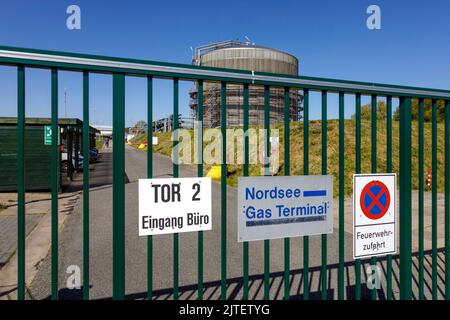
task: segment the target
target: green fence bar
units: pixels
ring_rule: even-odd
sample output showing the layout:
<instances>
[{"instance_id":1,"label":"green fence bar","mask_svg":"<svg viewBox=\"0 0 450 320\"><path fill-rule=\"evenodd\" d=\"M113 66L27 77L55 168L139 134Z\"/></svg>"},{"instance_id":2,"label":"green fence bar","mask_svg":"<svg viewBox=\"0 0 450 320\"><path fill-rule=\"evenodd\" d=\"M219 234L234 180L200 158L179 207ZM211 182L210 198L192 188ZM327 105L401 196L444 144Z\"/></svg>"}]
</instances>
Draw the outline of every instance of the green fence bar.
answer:
<instances>
[{"instance_id":1,"label":"green fence bar","mask_svg":"<svg viewBox=\"0 0 450 320\"><path fill-rule=\"evenodd\" d=\"M444 234L445 242L445 299L450 301L450 158L449 154L450 148L450 100L446 100L448 101L444 101L445 107L445 215L444 222L445 230Z\"/></svg>"},{"instance_id":2,"label":"green fence bar","mask_svg":"<svg viewBox=\"0 0 450 320\"><path fill-rule=\"evenodd\" d=\"M147 78L147 124L148 128L147 139L147 178L149 179L153 178L153 79L150 75ZM147 236L147 300L153 300L153 236Z\"/></svg>"},{"instance_id":3,"label":"green fence bar","mask_svg":"<svg viewBox=\"0 0 450 320\"><path fill-rule=\"evenodd\" d=\"M227 100L226 83L222 81L221 86L221 124L222 146L222 153L221 176L221 299L226 301L227 297L227 228L227 186L226 182L227 176L226 142L227 114Z\"/></svg>"},{"instance_id":4,"label":"green fence bar","mask_svg":"<svg viewBox=\"0 0 450 320\"><path fill-rule=\"evenodd\" d=\"M199 132L197 144L198 144L198 160L197 173L198 177L203 177L203 163L202 159L203 141L203 124L202 126L203 118L203 81L199 80L198 100L197 117L198 122L199 126ZM198 274L198 300L203 300L203 231L199 231L197 236L198 238L198 266L197 270Z\"/></svg>"},{"instance_id":5,"label":"green fence bar","mask_svg":"<svg viewBox=\"0 0 450 320\"><path fill-rule=\"evenodd\" d=\"M289 177L290 173L290 88L285 86L284 91L284 175ZM290 295L290 239L285 237L284 242L284 259L285 257L284 266L284 299L289 301Z\"/></svg>"},{"instance_id":6,"label":"green fence bar","mask_svg":"<svg viewBox=\"0 0 450 320\"><path fill-rule=\"evenodd\" d=\"M377 172L377 138L376 140L377 134L377 96L372 94L371 99L371 167L372 174ZM371 290L371 299L376 301L377 295L377 290L375 286ZM371 262L372 270L376 270L377 262L376 257L371 257Z\"/></svg>"},{"instance_id":7,"label":"green fence bar","mask_svg":"<svg viewBox=\"0 0 450 320\"><path fill-rule=\"evenodd\" d=\"M399 163L401 163L400 170L400 299L405 300L411 300L412 296L412 273L411 266L412 262L411 255L412 248L411 246L412 242L411 227L412 229L411 216L412 209L411 196L412 183L411 178L411 103L411 98L401 98L400 107L399 143L400 149L400 156Z\"/></svg>"},{"instance_id":8,"label":"green fence bar","mask_svg":"<svg viewBox=\"0 0 450 320\"><path fill-rule=\"evenodd\" d=\"M387 95L386 102L386 106L387 104L386 111L387 115L386 120L386 172L392 172L392 97ZM386 278L387 296L387 300L392 300L393 296L392 295L392 255L387 255L386 266L387 271Z\"/></svg>"},{"instance_id":9,"label":"green fence bar","mask_svg":"<svg viewBox=\"0 0 450 320\"><path fill-rule=\"evenodd\" d=\"M321 131L322 129L322 157L321 161L322 165L322 175L327 175L327 91L323 90L321 93L322 103L321 109L322 113L321 118L322 126ZM321 296L322 300L326 300L328 295L327 286L327 234L322 234L321 237Z\"/></svg>"},{"instance_id":10,"label":"green fence bar","mask_svg":"<svg viewBox=\"0 0 450 320\"><path fill-rule=\"evenodd\" d=\"M424 99L419 99L418 104L418 164L418 233L419 276L418 284L419 288L419 300L425 300L424 289Z\"/></svg>"},{"instance_id":11,"label":"green fence bar","mask_svg":"<svg viewBox=\"0 0 450 320\"><path fill-rule=\"evenodd\" d=\"M18 272L17 275L18 287L17 300L25 300L25 231L25 162L24 158L25 152L25 76L25 69L23 65L19 65L17 69L17 86L18 90L17 103L17 189L17 201L18 205L17 210L18 226L18 238L17 251L18 263L17 268Z\"/></svg>"},{"instance_id":12,"label":"green fence bar","mask_svg":"<svg viewBox=\"0 0 450 320\"><path fill-rule=\"evenodd\" d=\"M309 90L305 88L304 93L303 128L303 175L309 175ZM303 240L303 282L304 300L309 300L309 237L304 235Z\"/></svg>"},{"instance_id":13,"label":"green fence bar","mask_svg":"<svg viewBox=\"0 0 450 320\"><path fill-rule=\"evenodd\" d=\"M243 119L244 141L244 159L243 176L247 177L249 174L249 139L248 135L249 123L249 86L246 82L243 87ZM243 299L248 301L249 297L249 244L246 240L243 244Z\"/></svg>"},{"instance_id":14,"label":"green fence bar","mask_svg":"<svg viewBox=\"0 0 450 320\"><path fill-rule=\"evenodd\" d=\"M81 169L79 166L79 156L82 151L80 148L80 144L79 137L80 130L78 128L74 128L74 130L73 132L75 136L74 139L75 137L75 170L79 170Z\"/></svg>"},{"instance_id":15,"label":"green fence bar","mask_svg":"<svg viewBox=\"0 0 450 320\"><path fill-rule=\"evenodd\" d=\"M173 299L178 301L179 295L179 234L175 233L173 236ZM173 138L173 149L175 149L178 143L178 130L179 125L178 121L179 107L179 79L174 77L173 82L173 125L172 129L174 133ZM179 175L178 155L176 151L173 155L173 177L178 179Z\"/></svg>"},{"instance_id":16,"label":"green fence bar","mask_svg":"<svg viewBox=\"0 0 450 320\"><path fill-rule=\"evenodd\" d=\"M125 191L124 187L125 181L125 159L124 155L125 151L124 147L125 105L125 75L120 73L114 73L113 76L113 300L123 300L125 297Z\"/></svg>"},{"instance_id":17,"label":"green fence bar","mask_svg":"<svg viewBox=\"0 0 450 320\"><path fill-rule=\"evenodd\" d=\"M265 152L264 157L265 175L270 175L269 168L270 163L268 161L270 153L270 88L268 85L264 85L264 116L265 142ZM264 299L269 301L270 297L270 240L264 240Z\"/></svg>"},{"instance_id":18,"label":"green fence bar","mask_svg":"<svg viewBox=\"0 0 450 320\"><path fill-rule=\"evenodd\" d=\"M344 146L344 92L339 92L339 256L338 279L338 299L341 300L345 299L345 295L344 270L345 249L344 240L345 233L344 226L344 219L345 215L344 210L344 154L345 151Z\"/></svg>"},{"instance_id":19,"label":"green fence bar","mask_svg":"<svg viewBox=\"0 0 450 320\"><path fill-rule=\"evenodd\" d=\"M432 103L432 299L437 300L437 238L437 100L433 98Z\"/></svg>"},{"instance_id":20,"label":"green fence bar","mask_svg":"<svg viewBox=\"0 0 450 320\"><path fill-rule=\"evenodd\" d=\"M361 173L361 94L357 93L355 96L355 156L355 174ZM361 260L356 258L355 263L355 299L360 301L361 297Z\"/></svg>"},{"instance_id":21,"label":"green fence bar","mask_svg":"<svg viewBox=\"0 0 450 320\"><path fill-rule=\"evenodd\" d=\"M90 279L90 261L89 257L90 249L89 250L90 242L89 232L90 234L89 205L90 201L89 196L89 189L90 185L89 180L89 161L84 160L90 158L89 148L90 150L90 139L89 135L90 131L89 120L89 72L84 70L83 75L83 129L82 136L83 158L83 299L87 300L89 299Z\"/></svg>"},{"instance_id":22,"label":"green fence bar","mask_svg":"<svg viewBox=\"0 0 450 320\"><path fill-rule=\"evenodd\" d=\"M58 136L60 133L58 129L58 72L56 68L51 68L51 121L52 133L51 156L51 203L51 296L52 300L58 300L58 202L59 180L58 182L59 165Z\"/></svg>"},{"instance_id":23,"label":"green fence bar","mask_svg":"<svg viewBox=\"0 0 450 320\"><path fill-rule=\"evenodd\" d=\"M73 152L72 154L73 148L73 141L74 129L73 129L70 127L68 127L66 131L67 143L67 161L70 165L74 159L73 158ZM73 174L75 167L68 165L67 170L69 174L71 179L73 178Z\"/></svg>"}]
</instances>

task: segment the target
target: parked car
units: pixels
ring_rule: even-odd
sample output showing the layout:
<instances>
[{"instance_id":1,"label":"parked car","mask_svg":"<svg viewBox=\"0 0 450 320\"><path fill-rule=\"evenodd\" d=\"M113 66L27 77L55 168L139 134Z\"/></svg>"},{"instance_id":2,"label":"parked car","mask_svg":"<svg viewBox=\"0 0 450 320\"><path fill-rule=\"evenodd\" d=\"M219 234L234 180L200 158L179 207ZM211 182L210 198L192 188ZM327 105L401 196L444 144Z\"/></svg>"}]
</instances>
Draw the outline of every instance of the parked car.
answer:
<instances>
[{"instance_id":1,"label":"parked car","mask_svg":"<svg viewBox=\"0 0 450 320\"><path fill-rule=\"evenodd\" d=\"M94 147L89 150L90 158L90 163L98 161L99 155L98 149L97 149Z\"/></svg>"},{"instance_id":2,"label":"parked car","mask_svg":"<svg viewBox=\"0 0 450 320\"><path fill-rule=\"evenodd\" d=\"M65 148L61 153L61 168L62 172L68 172L68 158L67 151ZM98 149L94 147L89 150L89 163L92 163L98 161L98 160L101 155L98 150ZM78 171L82 171L83 169L83 160L84 158L81 152L78 155ZM72 170L76 167L75 162L75 151L72 155L72 161L71 168Z\"/></svg>"}]
</instances>

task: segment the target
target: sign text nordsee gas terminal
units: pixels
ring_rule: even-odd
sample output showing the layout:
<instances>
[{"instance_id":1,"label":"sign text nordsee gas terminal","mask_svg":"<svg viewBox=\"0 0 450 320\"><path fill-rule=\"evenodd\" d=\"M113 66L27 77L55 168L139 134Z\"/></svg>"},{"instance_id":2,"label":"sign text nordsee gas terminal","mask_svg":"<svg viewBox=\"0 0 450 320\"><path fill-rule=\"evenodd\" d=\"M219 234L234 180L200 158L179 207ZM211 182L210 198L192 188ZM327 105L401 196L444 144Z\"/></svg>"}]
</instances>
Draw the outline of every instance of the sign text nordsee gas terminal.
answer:
<instances>
[{"instance_id":1,"label":"sign text nordsee gas terminal","mask_svg":"<svg viewBox=\"0 0 450 320\"><path fill-rule=\"evenodd\" d=\"M248 241L321 234L332 233L333 229L333 176L315 176L311 176L255 177L238 177L238 242Z\"/></svg>"}]
</instances>

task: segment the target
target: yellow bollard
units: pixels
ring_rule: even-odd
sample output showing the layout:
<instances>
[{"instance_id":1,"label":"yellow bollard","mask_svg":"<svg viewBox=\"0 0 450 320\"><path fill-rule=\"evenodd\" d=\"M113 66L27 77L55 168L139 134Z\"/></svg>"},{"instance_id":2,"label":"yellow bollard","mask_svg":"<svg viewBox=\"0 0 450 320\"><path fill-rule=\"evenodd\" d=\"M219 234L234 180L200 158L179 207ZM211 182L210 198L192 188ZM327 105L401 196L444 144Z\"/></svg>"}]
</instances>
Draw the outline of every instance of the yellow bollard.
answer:
<instances>
[{"instance_id":1,"label":"yellow bollard","mask_svg":"<svg viewBox=\"0 0 450 320\"><path fill-rule=\"evenodd\" d=\"M212 166L207 175L207 177L209 177L216 180L220 180L221 178L221 166L219 165L214 165L216 166Z\"/></svg>"}]
</instances>

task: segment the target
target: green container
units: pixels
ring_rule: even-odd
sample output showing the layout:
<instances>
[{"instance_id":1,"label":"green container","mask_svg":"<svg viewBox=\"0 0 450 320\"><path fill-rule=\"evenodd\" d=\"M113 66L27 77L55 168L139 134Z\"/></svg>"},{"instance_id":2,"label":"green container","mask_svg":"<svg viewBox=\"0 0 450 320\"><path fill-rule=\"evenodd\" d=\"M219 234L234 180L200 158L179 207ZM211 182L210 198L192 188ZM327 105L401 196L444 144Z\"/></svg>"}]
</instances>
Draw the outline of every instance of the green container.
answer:
<instances>
[{"instance_id":1,"label":"green container","mask_svg":"<svg viewBox=\"0 0 450 320\"><path fill-rule=\"evenodd\" d=\"M44 132L45 128L51 126L51 119L47 118L26 118L25 141L25 183L26 191L42 191L51 189L51 145L48 144L48 139ZM17 192L17 173L18 169L17 148L17 118L0 118L0 166L1 170L0 175L0 192ZM64 144L64 147L69 154L72 154L72 147L76 150L81 150L82 121L74 118L65 118L58 121L59 128L65 132L64 137L58 131L58 144ZM64 188L70 182L66 176L59 169L59 189ZM95 146L95 134L100 131L92 127L89 127L89 143L90 147ZM67 135L70 131L70 137ZM71 142L69 147L68 141Z\"/></svg>"},{"instance_id":2,"label":"green container","mask_svg":"<svg viewBox=\"0 0 450 320\"><path fill-rule=\"evenodd\" d=\"M44 144L44 126L27 126L25 132L25 184L26 190L43 190L50 189L50 146ZM17 191L17 125L0 125L0 141L2 141L0 149L0 191Z\"/></svg>"}]
</instances>

